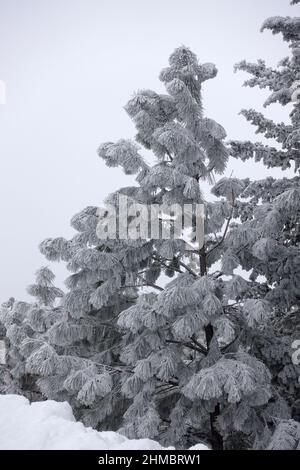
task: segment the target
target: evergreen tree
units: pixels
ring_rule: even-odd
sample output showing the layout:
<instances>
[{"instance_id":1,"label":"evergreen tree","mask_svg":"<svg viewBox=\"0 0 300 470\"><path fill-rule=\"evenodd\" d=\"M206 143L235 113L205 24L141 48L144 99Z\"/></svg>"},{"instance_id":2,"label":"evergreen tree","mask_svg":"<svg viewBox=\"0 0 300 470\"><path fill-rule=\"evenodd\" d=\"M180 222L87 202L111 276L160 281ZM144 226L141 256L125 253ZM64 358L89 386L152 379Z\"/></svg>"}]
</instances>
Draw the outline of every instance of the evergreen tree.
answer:
<instances>
[{"instance_id":1,"label":"evergreen tree","mask_svg":"<svg viewBox=\"0 0 300 470\"><path fill-rule=\"evenodd\" d=\"M138 287L150 286L159 291L164 289L155 283L163 270L171 277L184 265L180 260L185 254L185 243L179 241L123 240L118 235L116 239L99 240L96 233L99 220L96 207L88 207L72 219L72 226L79 232L69 241L62 238L45 240L41 245L41 252L50 260L64 260L73 274L65 281L69 290L64 299L62 319L51 327L47 333L49 344L33 352L27 361L27 371L46 376L37 381L44 395L57 399L69 399L76 413L88 425L114 428L116 413L122 411L133 399L122 391L127 384L128 363L120 355L131 334L124 339L116 322L118 313L131 305L136 298ZM119 194L127 195L132 202L153 203L179 201L202 202L198 180L210 177L213 170L220 173L225 167L228 155L222 142L225 136L223 128L211 120L202 118L200 90L201 82L216 75L216 68L211 64L199 65L194 55L185 47L175 52L172 59L175 65L164 72L172 94L160 95L150 91L143 91L135 96L127 105L127 112L134 117L139 133L136 139L148 148L153 148L159 163L150 168L138 152L137 145L129 141L121 140L116 144L108 143L99 147L99 155L104 158L109 166L122 165L126 174L138 174L137 180L142 181L140 186L124 188L111 195L106 201L117 207ZM185 96L192 111L172 95ZM145 333L147 351L154 335ZM169 73L174 74L175 79L166 77ZM189 125L185 130L184 121ZM166 189L170 182L171 190ZM177 79L176 75L181 76L182 80ZM178 146L178 152L172 150Z\"/></svg>"},{"instance_id":2,"label":"evergreen tree","mask_svg":"<svg viewBox=\"0 0 300 470\"><path fill-rule=\"evenodd\" d=\"M56 299L64 296L61 290L53 286L54 274L46 267L42 267L36 273L36 283L28 287L29 294L35 297L36 301L32 303L16 301L12 298L1 306L0 315L0 321L5 330L6 346L7 350L6 357L6 363L3 369L1 392L6 393L13 393L22 394L33 400L40 399L41 395L36 385L37 376L26 371L26 357L30 354L32 350L45 344L45 333L61 314L60 308L54 306Z\"/></svg>"},{"instance_id":3,"label":"evergreen tree","mask_svg":"<svg viewBox=\"0 0 300 470\"><path fill-rule=\"evenodd\" d=\"M125 414L121 431L132 437L149 437L158 439L165 443L185 446L204 439L216 449L238 445L250 446L264 431L264 419L261 409L271 396L269 370L255 356L248 353L247 344L249 334L241 334L248 322L250 328L259 328L259 317L270 308L267 302L252 299L257 284L232 273L227 281L219 271L214 271L214 265L224 253L227 235L239 196L244 190L244 183L234 179L222 179L214 187L214 194L221 199L211 203L205 202L200 190L202 181L213 181L214 174L223 174L229 154L224 144L225 131L218 123L203 116L201 97L203 83L216 75L216 68L211 64L200 65L195 55L185 47L180 47L170 56L169 65L160 75L169 95L161 95L148 90L139 91L129 102L125 109L137 127L136 141L154 152L157 162L152 166L146 165L136 145L128 141L121 140L116 143L106 143L100 146L99 154L109 166L123 166L125 173L137 173L137 186L122 189L109 198L109 202L117 201L117 195L126 194L132 201L145 204L179 204L204 203L206 210L204 245L191 250L182 239L160 240L152 239L145 272L140 276L130 272L135 285L151 285L159 293L149 292L140 296L135 304L120 314L118 324L125 332L120 360L128 366L123 373L122 393L132 401ZM238 263L238 258L226 250L228 271ZM162 272L175 278L163 288L158 283ZM241 302L246 291L250 297L246 308L242 309ZM243 237L244 242L252 240L252 231L245 230ZM191 229L195 222L192 217Z\"/></svg>"},{"instance_id":4,"label":"evergreen tree","mask_svg":"<svg viewBox=\"0 0 300 470\"><path fill-rule=\"evenodd\" d=\"M266 302L269 309L262 308L256 321L265 322L269 310L271 315L267 326L249 336L248 346L250 351L262 360L271 369L274 399L270 407L281 418L287 420L291 417L299 421L300 417L299 383L300 367L292 361L293 341L299 339L300 329L299 315L300 289L300 253L299 249L300 235L300 180L299 176L300 160L300 100L296 93L300 91L300 18L289 18L276 17L267 19L263 25L262 30L269 29L275 34L281 33L283 38L289 45L291 56L283 59L276 69L270 68L261 59L255 64L244 61L238 64L236 68L250 73L252 77L244 83L248 86L270 89L271 94L264 104L265 108L275 102L291 108L289 123L276 123L253 109L242 110L241 114L252 124L257 127L257 133L276 142L275 146L256 142L231 142L231 155L246 160L253 157L256 161L261 161L269 168L278 167L282 169L293 168L296 174L294 178L275 179L270 177L255 182L243 181L244 188L235 210L235 217L239 217L243 221L228 236L225 241L227 249L223 258L226 267L226 258L234 257L237 265L247 271L251 271L250 278L254 283L260 275L265 279L255 294L255 300L245 302L244 308L253 314L253 302ZM270 444L271 448L297 448L297 440L290 444L288 436L291 429L298 429L297 424L281 422ZM270 438L272 428L277 422L271 414L267 419L267 423L265 440L259 442L264 447ZM246 229L250 235L246 241L243 237Z\"/></svg>"}]
</instances>

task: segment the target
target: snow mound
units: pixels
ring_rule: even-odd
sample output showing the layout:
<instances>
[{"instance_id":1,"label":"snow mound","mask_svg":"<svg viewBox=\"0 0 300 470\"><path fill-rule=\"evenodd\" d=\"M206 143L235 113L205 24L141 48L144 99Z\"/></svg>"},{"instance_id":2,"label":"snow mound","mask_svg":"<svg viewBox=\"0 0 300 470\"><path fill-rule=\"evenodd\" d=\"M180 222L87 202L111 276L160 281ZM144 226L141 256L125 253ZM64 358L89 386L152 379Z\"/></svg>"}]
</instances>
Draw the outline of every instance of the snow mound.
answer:
<instances>
[{"instance_id":1,"label":"snow mound","mask_svg":"<svg viewBox=\"0 0 300 470\"><path fill-rule=\"evenodd\" d=\"M80 422L76 422L70 406L67 402L57 402L50 400L39 402L30 403L25 397L17 395L0 395L0 450L20 449L31 450L52 450L56 449L71 450L127 450L160 450L165 449L156 442L150 439L130 440L123 436L114 432L100 432L86 427ZM191 449L196 450L207 450L206 445L198 444Z\"/></svg>"}]
</instances>

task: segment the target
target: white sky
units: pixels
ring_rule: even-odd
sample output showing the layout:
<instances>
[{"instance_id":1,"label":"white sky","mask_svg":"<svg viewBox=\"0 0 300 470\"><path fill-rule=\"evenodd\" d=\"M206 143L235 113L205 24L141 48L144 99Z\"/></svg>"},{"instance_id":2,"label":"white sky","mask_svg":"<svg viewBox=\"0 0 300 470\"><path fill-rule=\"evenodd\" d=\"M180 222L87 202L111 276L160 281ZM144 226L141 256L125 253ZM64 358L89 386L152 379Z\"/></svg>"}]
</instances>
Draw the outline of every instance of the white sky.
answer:
<instances>
[{"instance_id":1,"label":"white sky","mask_svg":"<svg viewBox=\"0 0 300 470\"><path fill-rule=\"evenodd\" d=\"M99 205L107 194L133 181L119 170L106 168L96 154L96 149L101 142L134 136L134 127L122 107L137 88L151 88L159 92L164 90L157 77L174 48L183 44L190 47L199 57L200 62L214 62L219 70L217 78L206 83L204 89L204 103L207 116L215 119L225 127L230 139L255 139L254 129L238 114L241 108L253 107L261 111L266 93L241 87L246 75L242 73L233 74L233 64L243 59L254 61L261 57L274 67L289 51L279 36L272 36L270 32L260 33L259 28L266 17L278 15L299 16L299 5L291 7L288 0L47 0L0 0L0 79L7 83L7 103L0 106L0 202L1 220L0 243L0 303L11 296L21 299L27 298L26 286L33 281L36 269L48 262L40 255L37 246L46 237L71 236L73 232L69 225L70 217L88 205ZM261 164L231 161L227 172L242 177L262 178L268 174L283 176L281 171L267 171ZM266 115L281 121L287 119L288 111L278 105L265 110ZM58 275L59 284L63 277L63 269L56 264L51 266Z\"/></svg>"}]
</instances>

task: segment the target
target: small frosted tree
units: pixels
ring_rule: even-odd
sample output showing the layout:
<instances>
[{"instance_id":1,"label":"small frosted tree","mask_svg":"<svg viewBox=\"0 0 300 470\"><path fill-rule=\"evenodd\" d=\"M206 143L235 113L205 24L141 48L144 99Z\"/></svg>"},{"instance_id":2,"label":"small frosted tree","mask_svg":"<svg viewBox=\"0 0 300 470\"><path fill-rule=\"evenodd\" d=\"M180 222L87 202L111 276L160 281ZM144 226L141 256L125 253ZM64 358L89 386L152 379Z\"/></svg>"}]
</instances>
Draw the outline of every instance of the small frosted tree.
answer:
<instances>
[{"instance_id":1,"label":"small frosted tree","mask_svg":"<svg viewBox=\"0 0 300 470\"><path fill-rule=\"evenodd\" d=\"M63 292L52 284L55 277L48 267L42 267L36 273L36 283L28 287L28 292L37 299L34 303L16 301L12 298L1 306L0 315L0 320L5 330L6 345L7 349L6 360L6 365L4 368L5 379L1 389L5 393L15 393L22 394L31 399L39 399L41 395L36 385L37 377L26 370L26 357L33 349L44 344L45 340L45 333L57 319L61 313L60 308L54 306L56 299L63 296Z\"/></svg>"}]
</instances>

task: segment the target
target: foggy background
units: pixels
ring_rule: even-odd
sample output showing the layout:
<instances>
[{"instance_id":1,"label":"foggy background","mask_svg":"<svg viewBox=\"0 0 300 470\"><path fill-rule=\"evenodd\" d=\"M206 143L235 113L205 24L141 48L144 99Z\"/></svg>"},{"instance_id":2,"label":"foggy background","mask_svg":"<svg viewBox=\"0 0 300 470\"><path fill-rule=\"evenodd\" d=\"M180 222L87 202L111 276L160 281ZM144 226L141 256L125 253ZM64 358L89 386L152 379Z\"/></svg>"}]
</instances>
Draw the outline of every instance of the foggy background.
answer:
<instances>
[{"instance_id":1,"label":"foggy background","mask_svg":"<svg viewBox=\"0 0 300 470\"><path fill-rule=\"evenodd\" d=\"M174 48L184 44L196 53L200 62L214 62L219 70L217 78L206 82L203 89L205 115L216 120L225 127L229 139L262 139L239 113L240 109L251 107L261 111L267 93L241 87L248 74L232 72L234 64L243 59L254 61L261 58L274 67L289 51L281 36L258 32L266 17L279 15L296 16L299 12L299 6L290 7L289 0L53 0L0 0L0 79L7 83L7 103L0 106L0 303L12 296L19 300L27 299L26 286L34 281L34 273L40 266L50 264L39 254L38 245L44 238L61 236L70 237L74 233L69 225L70 217L88 205L99 205L108 193L133 182L133 178L124 175L120 169L107 169L95 152L101 142L134 137L134 127L123 108L134 91L141 88L150 88L158 92L165 91L158 77ZM285 174L279 170L267 170L260 164L251 162L243 163L231 159L227 173L237 177L263 178L267 175L281 177ZM279 121L286 120L291 108L274 105L263 112ZM57 284L61 285L65 275L64 266L53 262L50 266L58 276Z\"/></svg>"}]
</instances>

